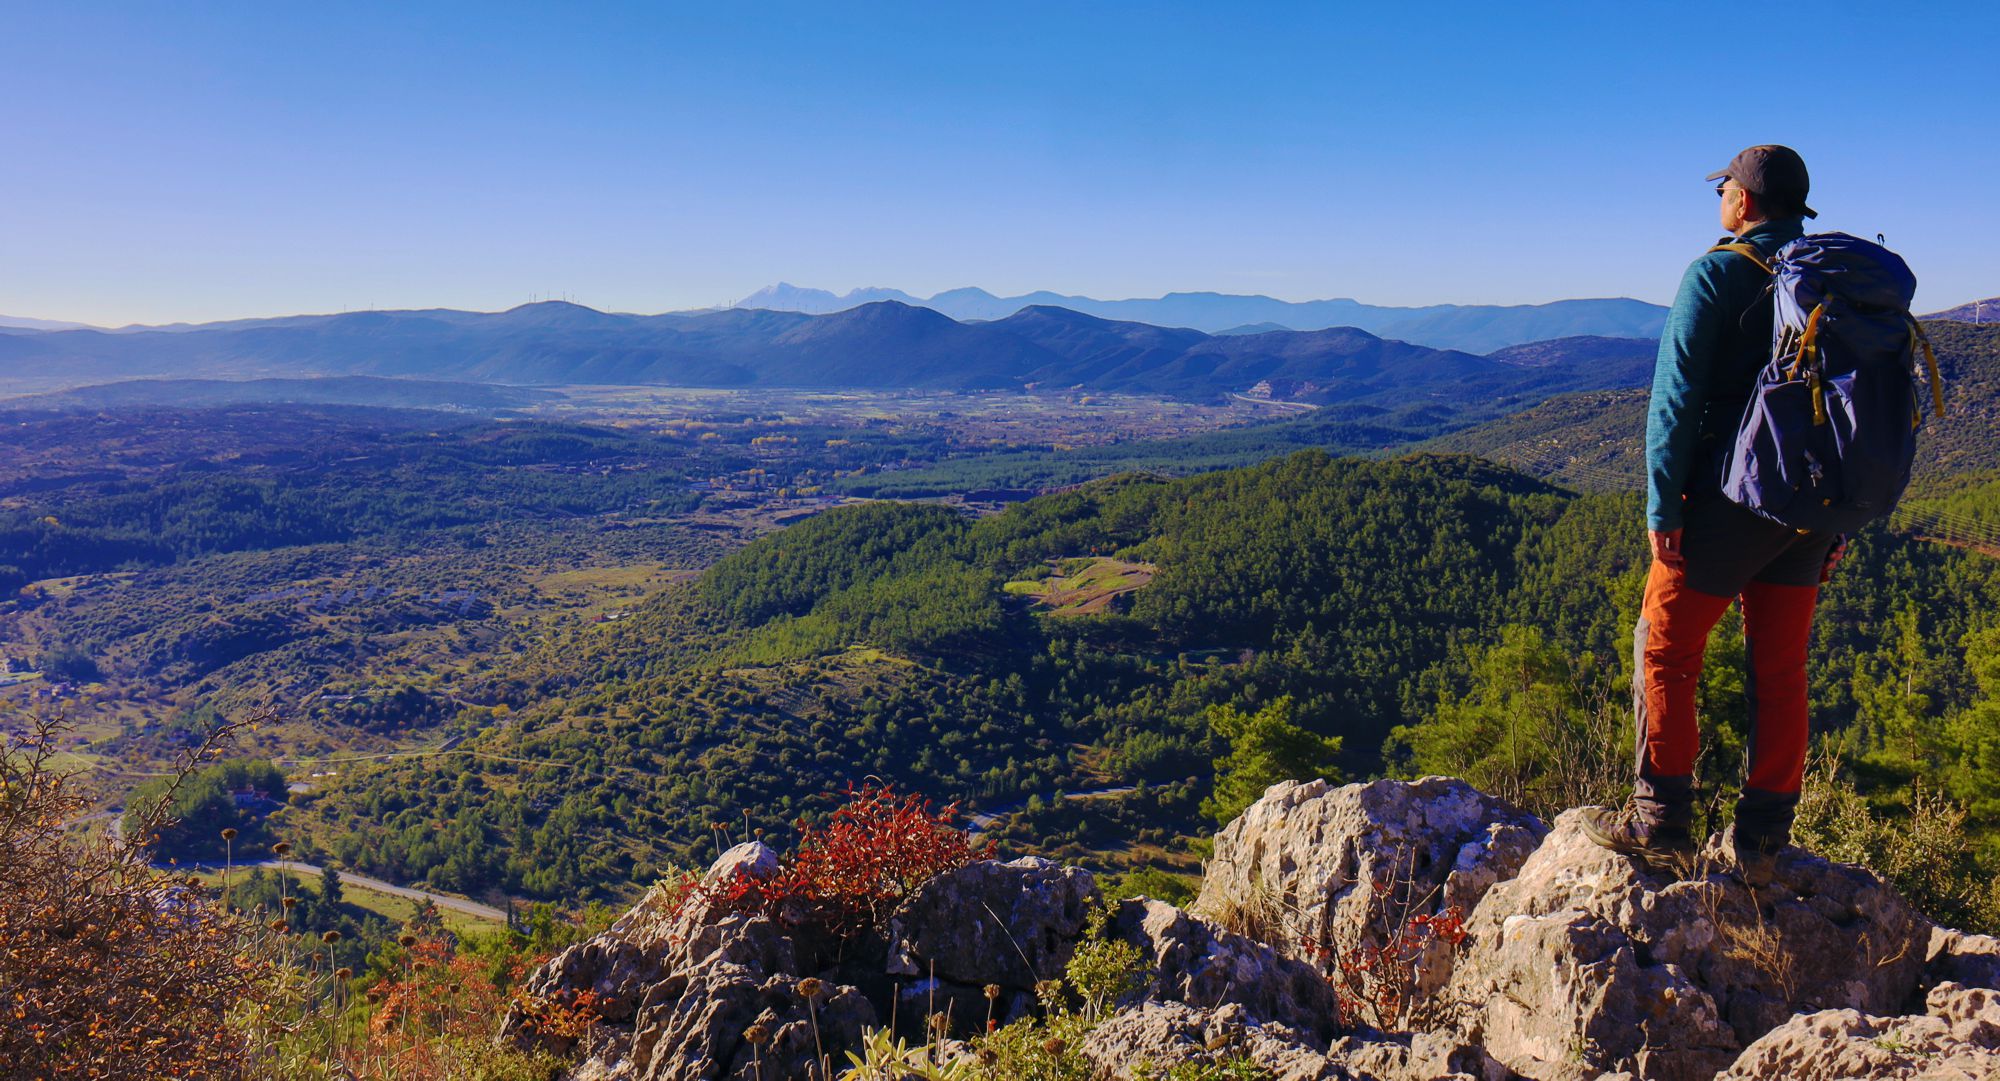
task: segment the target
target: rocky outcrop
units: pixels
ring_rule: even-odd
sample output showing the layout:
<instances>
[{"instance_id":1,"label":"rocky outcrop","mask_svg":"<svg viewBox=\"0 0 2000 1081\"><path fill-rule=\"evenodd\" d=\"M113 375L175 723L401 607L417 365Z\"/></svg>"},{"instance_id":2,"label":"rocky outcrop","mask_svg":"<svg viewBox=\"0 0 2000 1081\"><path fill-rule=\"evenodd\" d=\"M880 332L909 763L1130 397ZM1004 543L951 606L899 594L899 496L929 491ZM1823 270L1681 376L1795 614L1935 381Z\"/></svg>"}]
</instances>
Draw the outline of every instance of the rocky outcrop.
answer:
<instances>
[{"instance_id":1,"label":"rocky outcrop","mask_svg":"<svg viewBox=\"0 0 2000 1081\"><path fill-rule=\"evenodd\" d=\"M581 1041L586 1056L571 1076L612 1081L700 1081L806 1076L822 1048L854 1047L877 1019L872 1005L857 989L798 974L796 952L789 937L768 917L729 912L721 900L730 881L745 876L764 878L778 870L774 852L753 842L725 852L685 901L680 892L657 887L607 931L562 952L530 976L523 988L534 1007L515 1004L503 1026L503 1037L566 1050ZM549 1005L587 1005L600 1021L585 1035L550 1031L543 1021Z\"/></svg>"},{"instance_id":2,"label":"rocky outcrop","mask_svg":"<svg viewBox=\"0 0 2000 1081\"><path fill-rule=\"evenodd\" d=\"M1898 1013L1919 985L1931 928L1895 891L1860 869L1827 862L1794 849L1781 856L1774 885L1754 894L1724 868L1719 842L1712 842L1695 877L1646 875L1634 861L1598 847L1581 831L1576 811L1559 817L1551 834L1514 878L1491 889L1472 914L1447 997L1464 1032L1513 1069L1540 1080L1577 1081L1619 1071L1664 1081L1705 1081L1734 1062L1746 1046L1798 1012L1846 1008L1879 1015Z\"/></svg>"},{"instance_id":3,"label":"rocky outcrop","mask_svg":"<svg viewBox=\"0 0 2000 1081\"><path fill-rule=\"evenodd\" d=\"M910 1035L937 1014L961 1037L1037 1012L1036 983L1060 977L1081 943L1101 935L1134 945L1146 971L1135 993L1073 1045L1103 1078L1248 1059L1284 1081L1708 1081L1712 1078L2000 1079L2000 940L1937 928L1870 872L1788 849L1771 885L1750 891L1715 838L1688 874L1657 875L1588 841L1574 812L1548 826L1454 780L1279 785L1220 834L1199 904L1237 929L1154 900L1130 899L1106 911L1091 873L1037 858L977 862L924 882L897 906L883 935L847 944L841 968L812 972L817 956L784 931L793 922L782 902L765 911L730 902L728 884L775 874L777 858L759 844L730 850L691 897L657 889L604 934L563 952L526 981L529 1002L588 1006L601 1021L586 1033L538 1027L535 1009L515 1009L509 1035L582 1053L571 1081L804 1077L820 1049L836 1062L892 1010ZM1390 1010L1367 992L1386 979L1403 998ZM973 1044L951 1041L952 1054L972 1056ZM1420 936L1398 933L1436 915Z\"/></svg>"},{"instance_id":4,"label":"rocky outcrop","mask_svg":"<svg viewBox=\"0 0 2000 1081\"><path fill-rule=\"evenodd\" d=\"M1513 876L1548 830L1540 820L1455 779L1432 777L1415 782L1384 781L1335 787L1322 780L1281 782L1219 833L1195 911L1270 944L1292 958L1321 962L1383 949L1413 917L1450 911L1469 914L1492 886ZM1452 959L1447 943L1428 944L1416 968L1417 991L1430 995L1449 978Z\"/></svg>"},{"instance_id":5,"label":"rocky outcrop","mask_svg":"<svg viewBox=\"0 0 2000 1081\"><path fill-rule=\"evenodd\" d=\"M1513 1073L1478 1049L1443 1033L1345 1038L1326 1050L1315 1047L1309 1037L1287 1025L1261 1021L1240 1004L1207 1009L1176 1002L1149 1001L1115 1015L1087 1036L1080 1052L1103 1077L1123 1081L1184 1064L1218 1066L1245 1058L1281 1081L1512 1081Z\"/></svg>"},{"instance_id":6,"label":"rocky outcrop","mask_svg":"<svg viewBox=\"0 0 2000 1081\"><path fill-rule=\"evenodd\" d=\"M1122 903L1112 930L1138 947L1151 969L1153 999L1203 1008L1232 1007L1244 1015L1262 1021L1279 1023L1309 1036L1321 1046L1335 1034L1339 1012L1332 988L1313 966L1282 956L1269 946L1215 926L1163 902L1140 899Z\"/></svg>"},{"instance_id":7,"label":"rocky outcrop","mask_svg":"<svg viewBox=\"0 0 2000 1081\"><path fill-rule=\"evenodd\" d=\"M1756 1040L1717 1081L1760 1081L1781 1078L1791 1081L1839 1081L1856 1078L1921 1081L1987 1081L2000 1076L2000 992L1945 983L1930 991L1924 1015L1881 1017L1850 1009L1827 1010L1793 1018Z\"/></svg>"},{"instance_id":8,"label":"rocky outcrop","mask_svg":"<svg viewBox=\"0 0 2000 1081\"><path fill-rule=\"evenodd\" d=\"M1147 1001L1113 1016L1089 1034L1079 1050L1102 1076L1120 1081L1130 1081L1146 1069L1161 1070L1184 1064L1218 1065L1232 1058L1246 1057L1274 1073L1282 1081L1341 1081L1352 1076L1330 1064L1323 1052L1310 1046L1301 1035L1275 1024L1257 1024L1241 1006L1204 1009L1177 1002Z\"/></svg>"},{"instance_id":9,"label":"rocky outcrop","mask_svg":"<svg viewBox=\"0 0 2000 1081\"><path fill-rule=\"evenodd\" d=\"M1099 895L1093 874L1034 856L1006 862L980 861L926 882L899 906L890 923L888 972L897 975L937 979L974 987L990 983L1028 991L1040 980L1059 977L1077 942L1081 940Z\"/></svg>"},{"instance_id":10,"label":"rocky outcrop","mask_svg":"<svg viewBox=\"0 0 2000 1081\"><path fill-rule=\"evenodd\" d=\"M919 887L898 907L889 924L888 974L912 978L898 991L912 1016L942 1013L953 1032L974 1032L989 1017L1004 1023L1025 1015L1034 1007L1033 987L1042 980L1059 978L1101 900L1092 873L1033 856L1006 862L981 861L937 877ZM1000 999L990 1002L984 994L987 984L1000 987Z\"/></svg>"},{"instance_id":11,"label":"rocky outcrop","mask_svg":"<svg viewBox=\"0 0 2000 1081\"><path fill-rule=\"evenodd\" d=\"M1952 982L1987 988L2000 988L2000 938L1970 934L1953 929L1933 928L1925 954L1926 960L1924 975L1926 986Z\"/></svg>"}]
</instances>

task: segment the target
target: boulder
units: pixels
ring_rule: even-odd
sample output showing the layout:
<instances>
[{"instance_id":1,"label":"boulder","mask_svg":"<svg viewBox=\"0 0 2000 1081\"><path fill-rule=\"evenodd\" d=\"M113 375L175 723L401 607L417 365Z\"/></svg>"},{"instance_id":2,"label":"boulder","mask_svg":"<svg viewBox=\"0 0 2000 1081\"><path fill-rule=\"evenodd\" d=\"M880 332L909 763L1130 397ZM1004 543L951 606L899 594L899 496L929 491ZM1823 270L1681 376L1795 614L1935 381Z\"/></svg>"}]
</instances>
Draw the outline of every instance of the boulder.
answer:
<instances>
[{"instance_id":1,"label":"boulder","mask_svg":"<svg viewBox=\"0 0 2000 1081\"><path fill-rule=\"evenodd\" d=\"M1211 1065L1246 1057L1271 1072L1280 1081L1345 1081L1356 1076L1328 1061L1324 1053L1282 1025L1259 1023L1239 1007L1200 1008L1177 1002L1148 1001L1113 1015L1086 1036L1078 1050L1100 1077L1127 1081L1182 1065Z\"/></svg>"},{"instance_id":2,"label":"boulder","mask_svg":"<svg viewBox=\"0 0 2000 1081\"><path fill-rule=\"evenodd\" d=\"M1035 856L1008 861L980 861L938 876L918 887L899 906L889 922L887 974L914 978L900 984L897 1014L919 1034L928 1015L943 1015L950 1031L963 1034L981 1030L988 1018L1003 1024L1028 1016L1035 1008L1034 984L1061 977L1072 953L1087 931L1100 896L1092 873ZM988 1000L985 987L998 985L1001 997Z\"/></svg>"},{"instance_id":3,"label":"boulder","mask_svg":"<svg viewBox=\"0 0 2000 1081\"><path fill-rule=\"evenodd\" d=\"M1329 1062L1337 1062L1356 1077L1376 1078L1380 1081L1514 1081L1517 1075L1477 1046L1467 1043L1447 1031L1347 1037L1328 1050Z\"/></svg>"},{"instance_id":4,"label":"boulder","mask_svg":"<svg viewBox=\"0 0 2000 1081\"><path fill-rule=\"evenodd\" d=\"M1113 925L1114 933L1137 946L1152 970L1152 997L1204 1009L1233 1005L1260 1021L1277 1022L1313 1037L1321 1048L1335 1033L1340 1019L1333 989L1313 966L1280 955L1271 947L1212 925L1174 906L1146 898L1122 902Z\"/></svg>"},{"instance_id":5,"label":"boulder","mask_svg":"<svg viewBox=\"0 0 2000 1081\"><path fill-rule=\"evenodd\" d=\"M1411 918L1446 913L1469 914L1491 887L1513 876L1548 831L1539 819L1455 779L1430 777L1414 782L1386 780L1335 787L1322 780L1279 783L1219 833L1194 910L1231 929L1273 945L1286 956L1331 967L1341 957L1364 957L1410 940L1405 931ZM1411 969L1418 996L1430 996L1448 980L1453 957L1448 941L1423 942Z\"/></svg>"},{"instance_id":6,"label":"boulder","mask_svg":"<svg viewBox=\"0 0 2000 1081\"><path fill-rule=\"evenodd\" d=\"M1307 1036L1285 1025L1260 1020L1239 1004L1205 1009L1178 1002L1148 1001L1112 1016L1085 1037L1079 1051L1101 1077L1122 1080L1158 1075L1178 1065L1214 1066L1246 1058L1280 1081L1509 1081L1514 1075L1477 1048L1465 1045L1444 1034L1424 1034L1413 1037L1347 1037L1328 1050L1319 1049Z\"/></svg>"},{"instance_id":7,"label":"boulder","mask_svg":"<svg viewBox=\"0 0 2000 1081\"><path fill-rule=\"evenodd\" d=\"M1059 978L1077 942L1083 937L1099 897L1094 877L1088 870L1061 865L1035 856L1004 862L985 860L938 876L918 887L900 905L889 921L889 974L928 978L974 987L992 984L1019 991L1031 990L1039 980Z\"/></svg>"},{"instance_id":8,"label":"boulder","mask_svg":"<svg viewBox=\"0 0 2000 1081\"><path fill-rule=\"evenodd\" d=\"M603 933L562 951L528 976L522 988L530 998L569 1003L586 991L594 1000L596 1013L606 1022L629 1022L646 990L677 969L687 969L723 944L712 939L698 944L693 941L704 928L712 928L719 916L709 898L719 895L721 889L741 876L767 877L778 870L777 854L761 843L753 842L733 847L718 858L693 891L667 884L656 885ZM531 1021L517 1003L503 1024L505 1036L528 1037ZM771 958L768 968L785 964L781 958Z\"/></svg>"},{"instance_id":9,"label":"boulder","mask_svg":"<svg viewBox=\"0 0 2000 1081\"><path fill-rule=\"evenodd\" d=\"M660 986L659 1002L642 1013L624 1060L634 1065L631 1076L640 1081L759 1081L763 1078L802 1078L816 1075L821 1048L834 1060L844 1060L844 1050L860 1046L864 1031L877 1023L872 1005L855 987L828 987L808 1003L799 978L787 975L762 976L740 966L720 965ZM762 1026L764 1042L752 1042L752 1029Z\"/></svg>"},{"instance_id":10,"label":"boulder","mask_svg":"<svg viewBox=\"0 0 2000 1081\"><path fill-rule=\"evenodd\" d=\"M1888 1017L1874 1016L1852 1009L1827 1010L1793 1018L1755 1040L1717 1081L1850 1081L1983 1081L2000 1076L2000 992L1946 982L1931 990L1924 1015Z\"/></svg>"},{"instance_id":11,"label":"boulder","mask_svg":"<svg viewBox=\"0 0 2000 1081\"><path fill-rule=\"evenodd\" d=\"M516 1003L503 1023L503 1037L564 1051L580 1047L583 1057L568 1074L578 1081L705 1081L806 1076L822 1048L833 1057L859 1044L863 1031L877 1021L873 1007L857 989L799 976L795 944L771 918L733 911L726 901L729 885L745 877L764 878L778 870L775 855L759 843L732 848L712 866L692 892L657 886L606 931L557 955L523 981L528 1001L591 1006L599 1021L585 1034L551 1033L540 1025L541 1011Z\"/></svg>"},{"instance_id":12,"label":"boulder","mask_svg":"<svg viewBox=\"0 0 2000 1081\"><path fill-rule=\"evenodd\" d=\"M1926 953L1925 982L1929 986L1952 982L1973 987L2000 988L2000 938L1943 928L1933 928Z\"/></svg>"},{"instance_id":13,"label":"boulder","mask_svg":"<svg viewBox=\"0 0 2000 1081\"><path fill-rule=\"evenodd\" d=\"M1512 879L1490 888L1465 924L1466 937L1445 1000L1463 1035L1514 1070L1544 1081L1581 1081L1619 1071L1662 1081L1705 1081L1734 1062L1744 1047L1798 1013L1835 1008L1892 1015L1913 997L1925 963L1931 927L1889 887L1858 867L1830 863L1793 848L1780 856L1774 884L1753 894L1729 873L1719 839L1711 841L1693 878L1647 875L1635 862L1591 843L1573 810L1558 818L1552 832Z\"/></svg>"}]
</instances>

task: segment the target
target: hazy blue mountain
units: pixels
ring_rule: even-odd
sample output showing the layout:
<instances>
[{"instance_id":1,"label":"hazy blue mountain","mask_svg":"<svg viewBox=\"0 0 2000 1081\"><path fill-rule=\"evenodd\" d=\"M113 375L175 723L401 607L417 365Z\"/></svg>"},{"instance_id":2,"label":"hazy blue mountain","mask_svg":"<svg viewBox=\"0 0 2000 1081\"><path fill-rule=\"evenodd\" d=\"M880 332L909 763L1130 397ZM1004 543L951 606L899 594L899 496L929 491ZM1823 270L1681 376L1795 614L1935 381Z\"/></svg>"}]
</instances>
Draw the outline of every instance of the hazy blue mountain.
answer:
<instances>
[{"instance_id":1,"label":"hazy blue mountain","mask_svg":"<svg viewBox=\"0 0 2000 1081\"><path fill-rule=\"evenodd\" d=\"M1176 293L1149 299L1102 300L1043 291L1005 298L977 288L954 289L921 299L893 289L859 289L843 295L781 283L743 298L734 307L825 313L885 299L928 307L960 320L999 320L1032 306L1060 307L1104 318L1225 333L1241 333L1251 328L1309 330L1350 325L1380 336L1422 345L1481 353L1517 343L1580 335L1645 338L1657 336L1664 323L1665 307L1625 298L1570 300L1523 306L1449 305L1386 308L1345 299L1288 302L1265 296L1198 292Z\"/></svg>"},{"instance_id":2,"label":"hazy blue mountain","mask_svg":"<svg viewBox=\"0 0 2000 1081\"><path fill-rule=\"evenodd\" d=\"M1266 333L1276 331L1283 331L1291 329L1276 323L1265 323L1251 324L1224 329L1216 332L1219 336Z\"/></svg>"},{"instance_id":3,"label":"hazy blue mountain","mask_svg":"<svg viewBox=\"0 0 2000 1081\"><path fill-rule=\"evenodd\" d=\"M1483 353L1522 343L1579 336L1656 339L1664 326L1666 308L1629 298L1565 300L1529 306L1440 306L1423 309L1407 309L1409 315L1385 316L1380 323L1355 323L1383 336L1440 347L1447 341L1452 347Z\"/></svg>"},{"instance_id":4,"label":"hazy blue mountain","mask_svg":"<svg viewBox=\"0 0 2000 1081\"><path fill-rule=\"evenodd\" d=\"M913 305L922 305L922 301L896 289L863 288L852 290L842 296L826 290L799 287L781 282L760 290L733 306L740 308L757 308L818 314L826 314L885 300L892 300Z\"/></svg>"},{"instance_id":5,"label":"hazy blue mountain","mask_svg":"<svg viewBox=\"0 0 2000 1081\"><path fill-rule=\"evenodd\" d=\"M21 331L0 335L0 378L24 379L58 371L78 381L107 382L145 377L253 379L354 376L512 384L630 384L983 388L1073 388L1213 399L1232 393L1319 404L1368 400L1466 402L1644 383L1652 347L1641 341L1586 336L1504 350L1493 358L1411 344L1348 327L1221 336L1037 304L993 321L958 321L927 307L882 301L821 315L760 308L646 316L610 313L561 302L526 305L495 314L444 310L350 312L153 329Z\"/></svg>"},{"instance_id":6,"label":"hazy blue mountain","mask_svg":"<svg viewBox=\"0 0 2000 1081\"><path fill-rule=\"evenodd\" d=\"M0 332L17 329L41 331L88 328L89 324L0 315Z\"/></svg>"},{"instance_id":7,"label":"hazy blue mountain","mask_svg":"<svg viewBox=\"0 0 2000 1081\"><path fill-rule=\"evenodd\" d=\"M1052 361L1029 374L1029 382L1044 382L1059 386L1111 387L1113 373L1154 369L1170 363L1207 340L1209 336L1193 330L1158 327L1142 323L1110 321L1059 307L1032 306L1000 320L977 325L1011 334L1047 350Z\"/></svg>"}]
</instances>

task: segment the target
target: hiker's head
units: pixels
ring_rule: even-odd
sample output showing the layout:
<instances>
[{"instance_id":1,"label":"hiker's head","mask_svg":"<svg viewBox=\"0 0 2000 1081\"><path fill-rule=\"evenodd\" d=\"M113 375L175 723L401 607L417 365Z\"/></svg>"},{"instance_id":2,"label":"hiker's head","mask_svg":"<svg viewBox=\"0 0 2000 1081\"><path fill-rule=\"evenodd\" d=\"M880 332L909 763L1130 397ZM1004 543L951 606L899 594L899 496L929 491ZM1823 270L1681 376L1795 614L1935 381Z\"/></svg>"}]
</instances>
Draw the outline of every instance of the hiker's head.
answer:
<instances>
[{"instance_id":1,"label":"hiker's head","mask_svg":"<svg viewBox=\"0 0 2000 1081\"><path fill-rule=\"evenodd\" d=\"M1784 146L1767 144L1747 148L1734 157L1727 167L1708 176L1708 180L1721 182L1716 189L1722 201L1719 216L1724 230L1739 233L1760 222L1802 216L1815 218L1816 214L1806 203L1810 184L1806 166L1796 151Z\"/></svg>"}]
</instances>

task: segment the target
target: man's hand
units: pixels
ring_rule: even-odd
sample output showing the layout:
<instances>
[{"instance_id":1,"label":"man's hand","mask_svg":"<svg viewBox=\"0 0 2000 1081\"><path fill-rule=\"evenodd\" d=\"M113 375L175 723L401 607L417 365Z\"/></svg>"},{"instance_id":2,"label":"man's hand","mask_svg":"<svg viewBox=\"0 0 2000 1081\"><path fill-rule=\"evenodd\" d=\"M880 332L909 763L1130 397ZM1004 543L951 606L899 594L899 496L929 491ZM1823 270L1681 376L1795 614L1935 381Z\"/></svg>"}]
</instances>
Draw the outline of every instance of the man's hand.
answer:
<instances>
[{"instance_id":1,"label":"man's hand","mask_svg":"<svg viewBox=\"0 0 2000 1081\"><path fill-rule=\"evenodd\" d=\"M1671 567L1678 568L1684 566L1685 562L1682 546L1683 529L1677 528L1664 531L1653 531L1649 533L1652 553L1655 560Z\"/></svg>"},{"instance_id":2,"label":"man's hand","mask_svg":"<svg viewBox=\"0 0 2000 1081\"><path fill-rule=\"evenodd\" d=\"M1822 567L1819 580L1823 584L1830 580L1834 570L1846 553L1848 547L1847 538L1844 534L1837 537L1833 546L1828 552Z\"/></svg>"}]
</instances>

